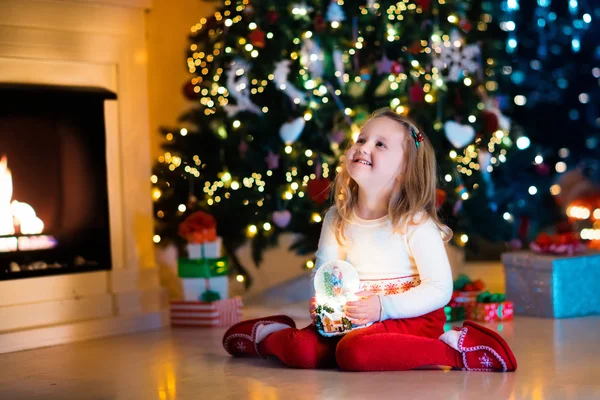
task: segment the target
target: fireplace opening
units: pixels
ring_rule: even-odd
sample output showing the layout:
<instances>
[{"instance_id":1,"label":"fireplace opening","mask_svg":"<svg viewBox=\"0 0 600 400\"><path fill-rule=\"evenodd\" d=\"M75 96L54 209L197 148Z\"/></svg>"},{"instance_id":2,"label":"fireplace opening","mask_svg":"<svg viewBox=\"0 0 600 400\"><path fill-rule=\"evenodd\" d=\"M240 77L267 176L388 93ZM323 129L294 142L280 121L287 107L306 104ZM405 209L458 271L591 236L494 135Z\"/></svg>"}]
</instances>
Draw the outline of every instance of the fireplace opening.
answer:
<instances>
[{"instance_id":1,"label":"fireplace opening","mask_svg":"<svg viewBox=\"0 0 600 400\"><path fill-rule=\"evenodd\" d=\"M104 101L116 99L115 93L99 88L0 84L0 280L13 279L111 269L111 262L104 111Z\"/></svg>"}]
</instances>

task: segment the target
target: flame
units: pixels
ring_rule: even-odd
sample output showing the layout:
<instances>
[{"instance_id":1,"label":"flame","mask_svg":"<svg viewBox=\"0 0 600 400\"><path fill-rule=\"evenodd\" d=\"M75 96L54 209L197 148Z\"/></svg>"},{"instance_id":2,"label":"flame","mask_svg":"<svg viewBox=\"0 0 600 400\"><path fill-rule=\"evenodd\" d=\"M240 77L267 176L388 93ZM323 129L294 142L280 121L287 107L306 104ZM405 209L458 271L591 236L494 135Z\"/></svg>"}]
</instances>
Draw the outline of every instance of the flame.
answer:
<instances>
[{"instance_id":1,"label":"flame","mask_svg":"<svg viewBox=\"0 0 600 400\"><path fill-rule=\"evenodd\" d=\"M44 226L43 221L37 217L35 210L29 204L15 200L11 201L13 193L12 179L12 175L7 165L7 157L3 155L0 161L0 236L15 235L15 228L18 227L22 235L33 235L42 233Z\"/></svg>"}]
</instances>

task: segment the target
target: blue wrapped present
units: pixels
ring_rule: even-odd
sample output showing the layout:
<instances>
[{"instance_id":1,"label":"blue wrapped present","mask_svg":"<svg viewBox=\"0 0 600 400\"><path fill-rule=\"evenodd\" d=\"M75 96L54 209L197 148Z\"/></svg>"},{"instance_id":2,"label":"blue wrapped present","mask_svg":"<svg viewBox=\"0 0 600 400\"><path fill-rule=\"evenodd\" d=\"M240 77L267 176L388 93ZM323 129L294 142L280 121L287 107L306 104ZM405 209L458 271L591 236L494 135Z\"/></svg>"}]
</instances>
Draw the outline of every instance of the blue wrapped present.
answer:
<instances>
[{"instance_id":1,"label":"blue wrapped present","mask_svg":"<svg viewBox=\"0 0 600 400\"><path fill-rule=\"evenodd\" d=\"M520 315L551 318L562 318L586 316L600 313L600 253L590 253L574 256L562 256L539 254L528 251L503 253L502 260L505 268L506 286L506 299L514 302L514 313Z\"/></svg>"}]
</instances>

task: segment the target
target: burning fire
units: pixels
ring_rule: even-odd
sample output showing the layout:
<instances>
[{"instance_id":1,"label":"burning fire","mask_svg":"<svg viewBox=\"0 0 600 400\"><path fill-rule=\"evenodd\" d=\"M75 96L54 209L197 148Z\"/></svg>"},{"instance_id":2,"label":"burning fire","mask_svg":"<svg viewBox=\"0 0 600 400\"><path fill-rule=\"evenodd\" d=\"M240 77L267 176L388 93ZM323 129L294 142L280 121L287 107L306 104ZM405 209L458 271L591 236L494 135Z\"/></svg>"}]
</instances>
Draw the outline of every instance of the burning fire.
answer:
<instances>
[{"instance_id":1,"label":"burning fire","mask_svg":"<svg viewBox=\"0 0 600 400\"><path fill-rule=\"evenodd\" d=\"M0 236L11 235L15 235L15 227L19 226L21 234L39 234L43 231L44 225L43 221L37 217L34 209L28 204L15 200L11 201L13 189L12 186L12 176L10 171L7 166L7 159L4 155L0 160Z\"/></svg>"},{"instance_id":2,"label":"burning fire","mask_svg":"<svg viewBox=\"0 0 600 400\"><path fill-rule=\"evenodd\" d=\"M29 204L15 200L11 201L13 193L12 176L7 164L7 157L3 155L0 161L0 252L5 251L27 250L54 247L56 243L54 238L46 236L39 236L31 237L23 236L15 237L18 228L19 235L37 235L41 234L44 228L44 223L36 214L35 210Z\"/></svg>"}]
</instances>

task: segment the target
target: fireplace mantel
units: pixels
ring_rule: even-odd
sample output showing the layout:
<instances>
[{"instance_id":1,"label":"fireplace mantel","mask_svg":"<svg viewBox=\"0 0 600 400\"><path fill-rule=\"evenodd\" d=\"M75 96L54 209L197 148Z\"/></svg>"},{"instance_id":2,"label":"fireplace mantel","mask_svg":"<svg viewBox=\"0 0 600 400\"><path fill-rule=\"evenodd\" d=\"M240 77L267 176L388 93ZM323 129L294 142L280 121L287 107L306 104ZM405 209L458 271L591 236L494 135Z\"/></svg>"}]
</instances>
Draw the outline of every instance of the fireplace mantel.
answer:
<instances>
[{"instance_id":1,"label":"fireplace mantel","mask_svg":"<svg viewBox=\"0 0 600 400\"><path fill-rule=\"evenodd\" d=\"M167 324L166 296L159 283L152 242L153 228L150 175L151 169L148 111L144 12L151 4L151 0L2 0L0 4L0 84L31 84L97 87L116 93L118 100L105 101L105 115L112 259L113 270L86 273L14 280L0 282L0 353L26 349L109 335L163 327Z\"/></svg>"}]
</instances>

